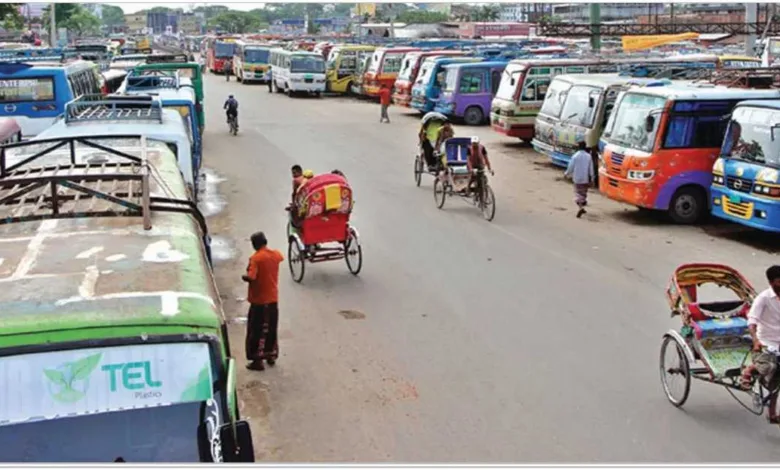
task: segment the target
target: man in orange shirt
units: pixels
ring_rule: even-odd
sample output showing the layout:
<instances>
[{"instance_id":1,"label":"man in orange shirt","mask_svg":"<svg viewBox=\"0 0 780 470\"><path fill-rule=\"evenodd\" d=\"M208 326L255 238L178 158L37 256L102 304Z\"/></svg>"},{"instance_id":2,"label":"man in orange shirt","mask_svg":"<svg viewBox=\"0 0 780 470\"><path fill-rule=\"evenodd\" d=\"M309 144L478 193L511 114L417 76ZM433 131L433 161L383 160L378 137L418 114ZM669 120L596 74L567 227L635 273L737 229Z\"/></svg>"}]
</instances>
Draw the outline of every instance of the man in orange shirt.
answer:
<instances>
[{"instance_id":1,"label":"man in orange shirt","mask_svg":"<svg viewBox=\"0 0 780 470\"><path fill-rule=\"evenodd\" d=\"M246 342L246 355L249 362L246 367L251 370L264 370L263 359L267 362L269 366L273 366L278 358L278 285L279 265L285 259L279 251L267 248L267 239L263 232L257 232L250 237L255 253L250 257L247 272L242 279L249 284L247 299L250 304L248 315Z\"/></svg>"},{"instance_id":2,"label":"man in orange shirt","mask_svg":"<svg viewBox=\"0 0 780 470\"><path fill-rule=\"evenodd\" d=\"M388 86L383 84L379 91L379 95L381 108L381 112L380 123L385 122L390 123L389 115L388 114L388 110L390 103L390 91Z\"/></svg>"}]
</instances>

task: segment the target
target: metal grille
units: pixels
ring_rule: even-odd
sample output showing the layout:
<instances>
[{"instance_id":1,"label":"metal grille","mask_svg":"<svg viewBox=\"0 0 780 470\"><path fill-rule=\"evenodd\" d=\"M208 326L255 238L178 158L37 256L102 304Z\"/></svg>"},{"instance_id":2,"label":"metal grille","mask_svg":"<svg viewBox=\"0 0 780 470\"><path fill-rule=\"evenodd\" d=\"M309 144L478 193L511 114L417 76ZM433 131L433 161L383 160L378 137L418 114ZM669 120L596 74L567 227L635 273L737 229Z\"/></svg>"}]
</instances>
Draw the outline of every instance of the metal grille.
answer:
<instances>
[{"instance_id":1,"label":"metal grille","mask_svg":"<svg viewBox=\"0 0 780 470\"><path fill-rule=\"evenodd\" d=\"M160 102L149 97L135 97L125 98L113 97L107 99L101 95L86 95L67 103L65 113L65 123L92 121L119 120L148 120L162 123L162 107Z\"/></svg>"},{"instance_id":2,"label":"metal grille","mask_svg":"<svg viewBox=\"0 0 780 470\"><path fill-rule=\"evenodd\" d=\"M732 176L728 176L726 179L727 187L740 192L749 193L751 192L753 184L752 180L748 178L743 178Z\"/></svg>"}]
</instances>

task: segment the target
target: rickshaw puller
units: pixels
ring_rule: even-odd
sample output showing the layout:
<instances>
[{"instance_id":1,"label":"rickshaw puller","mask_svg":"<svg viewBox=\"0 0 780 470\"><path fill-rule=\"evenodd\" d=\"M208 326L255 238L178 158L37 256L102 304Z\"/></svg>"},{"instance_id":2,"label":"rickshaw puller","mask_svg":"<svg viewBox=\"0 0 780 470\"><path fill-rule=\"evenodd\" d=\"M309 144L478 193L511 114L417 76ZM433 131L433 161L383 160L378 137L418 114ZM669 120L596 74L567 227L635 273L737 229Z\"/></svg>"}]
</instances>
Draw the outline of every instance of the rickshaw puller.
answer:
<instances>
[{"instance_id":1,"label":"rickshaw puller","mask_svg":"<svg viewBox=\"0 0 780 470\"><path fill-rule=\"evenodd\" d=\"M774 265L767 269L766 274L770 287L759 294L753 301L748 317L748 325L753 344L753 364L744 369L741 379L741 385L749 388L753 374L757 373L763 377L770 391L774 391L780 384L780 374L777 374L778 362L778 356L780 356L780 265ZM769 405L769 419L772 424L780 423L780 418L776 414L777 393L771 397Z\"/></svg>"},{"instance_id":2,"label":"rickshaw puller","mask_svg":"<svg viewBox=\"0 0 780 470\"><path fill-rule=\"evenodd\" d=\"M486 148L480 142L478 137L472 137L470 146L467 152L467 167L470 174L470 178L468 187L473 190L475 189L477 178L475 170L483 170L486 168L493 175L494 173L491 166Z\"/></svg>"}]
</instances>

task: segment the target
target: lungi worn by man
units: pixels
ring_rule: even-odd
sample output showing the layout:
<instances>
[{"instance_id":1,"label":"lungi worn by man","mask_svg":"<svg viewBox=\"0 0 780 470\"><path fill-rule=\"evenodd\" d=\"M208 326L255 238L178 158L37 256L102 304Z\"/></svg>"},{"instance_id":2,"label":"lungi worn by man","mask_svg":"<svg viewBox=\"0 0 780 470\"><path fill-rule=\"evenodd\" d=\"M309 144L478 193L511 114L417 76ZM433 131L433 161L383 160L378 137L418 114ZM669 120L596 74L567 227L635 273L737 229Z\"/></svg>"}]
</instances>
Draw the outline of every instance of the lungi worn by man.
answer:
<instances>
[{"instance_id":1,"label":"lungi worn by man","mask_svg":"<svg viewBox=\"0 0 780 470\"><path fill-rule=\"evenodd\" d=\"M246 274L242 276L243 280L249 284L247 299L250 304L248 315L246 341L246 356L248 361L247 368L251 370L264 370L263 359L267 362L269 366L273 366L278 358L279 353L278 340L278 285L279 265L285 259L279 251L267 248L267 239L261 231L252 235L251 240L255 253L250 257Z\"/></svg>"}]
</instances>

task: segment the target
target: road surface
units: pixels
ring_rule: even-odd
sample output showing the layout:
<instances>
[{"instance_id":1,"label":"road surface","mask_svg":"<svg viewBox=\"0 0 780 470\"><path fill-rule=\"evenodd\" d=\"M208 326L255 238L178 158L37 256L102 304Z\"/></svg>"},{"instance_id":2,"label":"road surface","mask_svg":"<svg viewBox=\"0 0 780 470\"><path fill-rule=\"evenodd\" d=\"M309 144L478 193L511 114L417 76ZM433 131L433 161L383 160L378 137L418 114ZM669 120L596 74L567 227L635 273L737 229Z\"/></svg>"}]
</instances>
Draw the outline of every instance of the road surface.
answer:
<instances>
[{"instance_id":1,"label":"road surface","mask_svg":"<svg viewBox=\"0 0 780 470\"><path fill-rule=\"evenodd\" d=\"M272 246L286 252L284 209L291 192L290 166L297 163L318 173L341 169L354 187L356 205L353 217L364 247L364 268L359 277L352 277L342 261L309 266L302 286L293 283L285 262L280 273L280 359L277 367L261 372L240 371L242 415L252 422L258 458L266 461L477 462L776 462L780 457L780 428L747 413L719 387L695 382L684 410L670 406L660 386L658 358L661 336L680 321L670 317L663 293L673 269L682 262L718 261L737 267L762 290L764 269L778 260L776 240L726 223L684 228L592 194L590 214L576 220L571 185L556 179L561 173L520 143L494 133L488 128L457 127L456 135L478 135L488 147L497 175L491 180L497 198L497 217L486 223L475 208L459 200L448 200L443 211L435 208L430 176L415 188L412 165L419 119L416 114L392 107L390 124L379 124L379 105L346 98L291 98L269 94L265 85L244 85L210 74L206 77L207 129L205 135L205 163L209 171L205 206L216 245L216 276L230 324L233 349L242 366L246 286L239 280L251 251L249 235L263 229ZM240 134L230 137L221 108L229 93L240 101Z\"/></svg>"}]
</instances>

